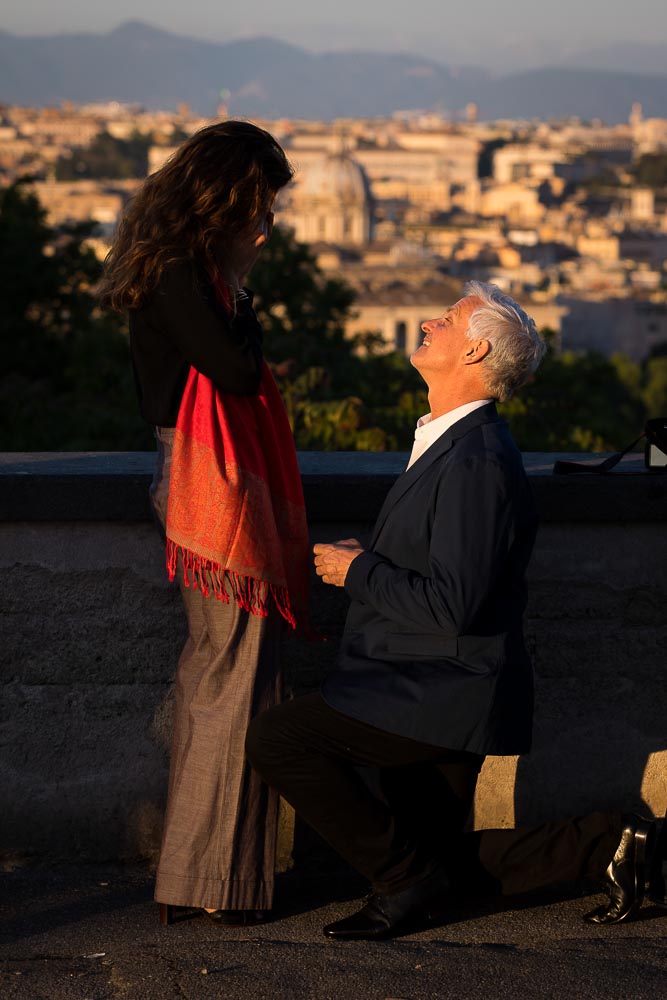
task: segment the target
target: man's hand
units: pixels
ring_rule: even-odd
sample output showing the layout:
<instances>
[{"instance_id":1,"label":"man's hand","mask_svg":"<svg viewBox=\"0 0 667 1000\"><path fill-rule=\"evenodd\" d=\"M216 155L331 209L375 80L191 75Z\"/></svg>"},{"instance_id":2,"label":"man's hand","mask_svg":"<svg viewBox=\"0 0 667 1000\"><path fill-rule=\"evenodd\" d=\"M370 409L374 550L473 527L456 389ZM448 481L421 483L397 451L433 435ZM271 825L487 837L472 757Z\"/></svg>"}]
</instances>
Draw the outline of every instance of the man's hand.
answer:
<instances>
[{"instance_id":1,"label":"man's hand","mask_svg":"<svg viewBox=\"0 0 667 1000\"><path fill-rule=\"evenodd\" d=\"M325 583L340 587L344 585L346 575L352 561L364 550L358 539L352 538L329 544L322 543L314 545L315 564L316 574L322 578Z\"/></svg>"}]
</instances>

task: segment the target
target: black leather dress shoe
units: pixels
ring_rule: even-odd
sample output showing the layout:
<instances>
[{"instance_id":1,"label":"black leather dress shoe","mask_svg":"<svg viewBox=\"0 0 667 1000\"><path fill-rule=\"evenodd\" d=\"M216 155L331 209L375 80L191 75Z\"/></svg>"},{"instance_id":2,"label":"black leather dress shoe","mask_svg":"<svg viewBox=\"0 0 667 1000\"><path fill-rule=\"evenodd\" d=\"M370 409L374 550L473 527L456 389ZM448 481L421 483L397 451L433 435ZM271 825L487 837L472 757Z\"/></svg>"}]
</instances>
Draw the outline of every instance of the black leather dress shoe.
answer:
<instances>
[{"instance_id":1,"label":"black leather dress shoe","mask_svg":"<svg viewBox=\"0 0 667 1000\"><path fill-rule=\"evenodd\" d=\"M609 896L609 902L597 908L584 916L585 921L595 924L613 924L632 919L640 907L644 896L646 875L655 841L655 823L634 815L624 816L624 825L620 842L605 874L605 887Z\"/></svg>"},{"instance_id":2,"label":"black leather dress shoe","mask_svg":"<svg viewBox=\"0 0 667 1000\"><path fill-rule=\"evenodd\" d=\"M371 893L361 910L349 917L323 927L325 937L336 940L379 940L391 937L397 933L406 931L415 923L428 923L441 915L450 897L450 883L443 871L437 871L413 886L392 894Z\"/></svg>"},{"instance_id":3,"label":"black leather dress shoe","mask_svg":"<svg viewBox=\"0 0 667 1000\"><path fill-rule=\"evenodd\" d=\"M654 904L667 908L667 811L660 830L657 836L652 860L649 867L648 898Z\"/></svg>"}]
</instances>

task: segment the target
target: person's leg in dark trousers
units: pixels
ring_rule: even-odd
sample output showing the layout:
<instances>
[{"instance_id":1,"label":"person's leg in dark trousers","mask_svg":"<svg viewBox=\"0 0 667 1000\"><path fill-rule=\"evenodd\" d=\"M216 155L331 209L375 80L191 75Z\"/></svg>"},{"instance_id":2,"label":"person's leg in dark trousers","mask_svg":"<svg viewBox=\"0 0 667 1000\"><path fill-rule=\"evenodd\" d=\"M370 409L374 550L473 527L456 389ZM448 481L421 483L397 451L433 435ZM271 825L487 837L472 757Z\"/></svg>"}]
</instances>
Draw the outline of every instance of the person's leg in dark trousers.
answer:
<instances>
[{"instance_id":1,"label":"person's leg in dark trousers","mask_svg":"<svg viewBox=\"0 0 667 1000\"><path fill-rule=\"evenodd\" d=\"M471 811L478 777L483 760L481 756L466 754L459 760L460 755L451 754L447 760L436 763L384 768L379 771L379 782L382 793L397 820L403 819L424 856L438 860L447 871L451 863L459 869L460 839Z\"/></svg>"},{"instance_id":2,"label":"person's leg in dark trousers","mask_svg":"<svg viewBox=\"0 0 667 1000\"><path fill-rule=\"evenodd\" d=\"M482 757L451 752L385 733L332 710L318 694L281 705L257 718L251 725L246 747L251 763L338 852L373 884L374 894L359 913L324 929L326 936L344 939L390 936L405 920L421 913L435 896L456 888L467 894L479 892L512 895L586 877L604 880L611 901L585 917L591 923L614 923L633 915L642 900L644 863L638 848L651 825L640 818L607 812L511 830L490 830L461 834L461 825L468 813ZM383 796L373 795L355 768L360 765L378 768Z\"/></svg>"},{"instance_id":3,"label":"person's leg in dark trousers","mask_svg":"<svg viewBox=\"0 0 667 1000\"><path fill-rule=\"evenodd\" d=\"M600 812L525 828L481 831L463 836L460 858L468 889L512 895L585 878L599 880L608 898L606 903L597 906L583 917L586 922L597 925L610 925L633 919L643 902L646 879L654 888L661 860L661 849L656 845L657 823L633 813Z\"/></svg>"},{"instance_id":4,"label":"person's leg in dark trousers","mask_svg":"<svg viewBox=\"0 0 667 1000\"><path fill-rule=\"evenodd\" d=\"M391 894L416 884L439 867L431 853L436 827L444 839L450 838L449 823L458 831L469 810L482 757L431 746L391 734L344 715L329 707L318 693L287 702L264 713L251 723L245 747L251 764L339 854L370 882L376 892ZM383 794L380 798L371 791L356 769L360 766L379 768Z\"/></svg>"},{"instance_id":5,"label":"person's leg in dark trousers","mask_svg":"<svg viewBox=\"0 0 667 1000\"><path fill-rule=\"evenodd\" d=\"M623 815L617 811L591 813L587 815L513 829L481 830L464 834L460 841L458 856L459 863L452 876L469 892L495 895L510 896L583 879L602 880L618 846L623 828Z\"/></svg>"}]
</instances>

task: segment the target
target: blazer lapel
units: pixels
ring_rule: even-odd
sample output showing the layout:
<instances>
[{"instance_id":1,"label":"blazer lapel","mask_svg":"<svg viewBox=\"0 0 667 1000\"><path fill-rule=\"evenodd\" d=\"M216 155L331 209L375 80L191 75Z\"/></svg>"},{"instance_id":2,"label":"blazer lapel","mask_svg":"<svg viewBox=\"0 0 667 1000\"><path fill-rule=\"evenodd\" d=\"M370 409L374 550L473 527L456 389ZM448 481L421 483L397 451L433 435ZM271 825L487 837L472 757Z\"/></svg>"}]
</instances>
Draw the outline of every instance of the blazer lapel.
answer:
<instances>
[{"instance_id":1,"label":"blazer lapel","mask_svg":"<svg viewBox=\"0 0 667 1000\"><path fill-rule=\"evenodd\" d=\"M375 524L370 546L372 548L390 512L398 501L431 465L449 451L457 439L463 436L476 426L486 423L500 420L494 403L492 402L475 410L454 424L433 443L413 465L398 477L386 496Z\"/></svg>"}]
</instances>

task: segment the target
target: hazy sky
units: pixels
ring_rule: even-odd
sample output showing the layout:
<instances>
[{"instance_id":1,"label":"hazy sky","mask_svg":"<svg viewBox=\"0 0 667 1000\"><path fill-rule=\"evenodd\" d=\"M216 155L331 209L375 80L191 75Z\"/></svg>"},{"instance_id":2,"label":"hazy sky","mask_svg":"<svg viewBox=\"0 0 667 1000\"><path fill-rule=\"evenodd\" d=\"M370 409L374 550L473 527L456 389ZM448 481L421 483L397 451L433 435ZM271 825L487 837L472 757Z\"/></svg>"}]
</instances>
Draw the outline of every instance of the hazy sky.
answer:
<instances>
[{"instance_id":1,"label":"hazy sky","mask_svg":"<svg viewBox=\"0 0 667 1000\"><path fill-rule=\"evenodd\" d=\"M337 0L324 4L315 0L242 0L235 4L198 0L118 0L102 3L96 0L1 0L0 29L19 34L41 34L109 31L128 19L139 19L173 32L220 42L264 33L315 51L340 48L417 52L450 63L463 63L508 68L553 64L571 54L621 42L667 43L667 2L660 0L503 0L404 0L400 4L385 0Z\"/></svg>"}]
</instances>

